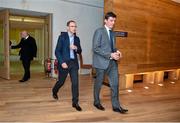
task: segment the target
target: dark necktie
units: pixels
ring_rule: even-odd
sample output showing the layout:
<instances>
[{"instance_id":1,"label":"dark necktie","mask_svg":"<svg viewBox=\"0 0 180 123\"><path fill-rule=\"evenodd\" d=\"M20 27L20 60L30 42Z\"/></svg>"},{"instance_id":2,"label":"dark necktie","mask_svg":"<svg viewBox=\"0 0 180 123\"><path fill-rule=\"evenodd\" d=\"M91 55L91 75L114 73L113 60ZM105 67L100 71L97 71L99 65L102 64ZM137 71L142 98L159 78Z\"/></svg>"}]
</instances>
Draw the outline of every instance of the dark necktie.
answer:
<instances>
[{"instance_id":1,"label":"dark necktie","mask_svg":"<svg viewBox=\"0 0 180 123\"><path fill-rule=\"evenodd\" d=\"M113 34L112 30L109 30L110 39L111 47L111 51L114 52L113 47Z\"/></svg>"}]
</instances>

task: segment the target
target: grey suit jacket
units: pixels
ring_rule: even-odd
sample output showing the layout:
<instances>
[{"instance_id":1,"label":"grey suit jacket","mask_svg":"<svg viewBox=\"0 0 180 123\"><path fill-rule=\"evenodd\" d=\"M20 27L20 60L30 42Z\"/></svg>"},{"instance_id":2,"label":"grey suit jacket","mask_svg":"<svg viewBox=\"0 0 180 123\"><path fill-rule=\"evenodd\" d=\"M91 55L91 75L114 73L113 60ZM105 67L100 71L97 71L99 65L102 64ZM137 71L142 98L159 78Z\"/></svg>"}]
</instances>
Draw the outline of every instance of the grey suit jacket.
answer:
<instances>
[{"instance_id":1,"label":"grey suit jacket","mask_svg":"<svg viewBox=\"0 0 180 123\"><path fill-rule=\"evenodd\" d=\"M100 27L102 28L98 28L95 32L93 38L93 67L96 68L103 69L107 69L107 68L109 64L110 58L110 54L112 53L111 48L111 44L107 31L105 27ZM116 51L115 44L115 37L113 32L113 39L114 43L113 47L114 51Z\"/></svg>"}]
</instances>

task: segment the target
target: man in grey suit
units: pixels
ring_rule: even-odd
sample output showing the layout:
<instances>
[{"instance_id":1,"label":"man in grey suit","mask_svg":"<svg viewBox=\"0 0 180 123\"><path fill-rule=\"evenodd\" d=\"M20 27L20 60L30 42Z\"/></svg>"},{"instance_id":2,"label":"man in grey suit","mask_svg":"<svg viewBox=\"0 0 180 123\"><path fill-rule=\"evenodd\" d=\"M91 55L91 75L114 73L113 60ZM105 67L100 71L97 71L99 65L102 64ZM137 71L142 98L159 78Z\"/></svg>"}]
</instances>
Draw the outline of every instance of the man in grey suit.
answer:
<instances>
[{"instance_id":1,"label":"man in grey suit","mask_svg":"<svg viewBox=\"0 0 180 123\"><path fill-rule=\"evenodd\" d=\"M115 48L115 36L112 30L113 27L115 23L116 17L116 15L112 12L108 12L105 16L104 23L105 21L105 23L104 27L98 28L95 32L93 38L93 66L96 70L96 78L94 84L94 105L97 109L101 110L105 110L105 108L101 105L99 96L100 94L101 87L104 79L104 75L107 74L108 77L111 90L111 95L112 105L113 111L121 113L126 113L128 110L121 107L120 103L119 102L119 90L118 67L117 60L119 60L122 56L120 51Z\"/></svg>"}]
</instances>

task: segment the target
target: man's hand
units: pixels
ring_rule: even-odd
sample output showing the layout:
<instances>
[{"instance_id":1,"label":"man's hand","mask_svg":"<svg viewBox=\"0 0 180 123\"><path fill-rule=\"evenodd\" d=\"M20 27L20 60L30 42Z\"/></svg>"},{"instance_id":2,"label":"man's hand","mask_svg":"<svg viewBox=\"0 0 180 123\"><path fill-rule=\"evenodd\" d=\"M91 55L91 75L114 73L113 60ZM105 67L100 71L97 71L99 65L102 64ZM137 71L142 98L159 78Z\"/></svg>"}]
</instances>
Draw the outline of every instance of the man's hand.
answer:
<instances>
[{"instance_id":1,"label":"man's hand","mask_svg":"<svg viewBox=\"0 0 180 123\"><path fill-rule=\"evenodd\" d=\"M12 41L9 41L9 46L13 45L12 44Z\"/></svg>"},{"instance_id":2,"label":"man's hand","mask_svg":"<svg viewBox=\"0 0 180 123\"><path fill-rule=\"evenodd\" d=\"M122 56L121 52L117 50L116 52L112 53L111 54L111 58L115 60L119 60Z\"/></svg>"},{"instance_id":3,"label":"man's hand","mask_svg":"<svg viewBox=\"0 0 180 123\"><path fill-rule=\"evenodd\" d=\"M77 46L76 46L72 44L71 46L70 44L70 49L75 50L77 50Z\"/></svg>"},{"instance_id":4,"label":"man's hand","mask_svg":"<svg viewBox=\"0 0 180 123\"><path fill-rule=\"evenodd\" d=\"M121 59L122 57L122 53L118 50L115 52L118 53L120 57Z\"/></svg>"},{"instance_id":5,"label":"man's hand","mask_svg":"<svg viewBox=\"0 0 180 123\"><path fill-rule=\"evenodd\" d=\"M66 63L63 63L61 64L62 68L67 69L68 67Z\"/></svg>"},{"instance_id":6,"label":"man's hand","mask_svg":"<svg viewBox=\"0 0 180 123\"><path fill-rule=\"evenodd\" d=\"M119 60L120 57L118 53L114 52L115 53L111 53L111 58L115 60Z\"/></svg>"}]
</instances>

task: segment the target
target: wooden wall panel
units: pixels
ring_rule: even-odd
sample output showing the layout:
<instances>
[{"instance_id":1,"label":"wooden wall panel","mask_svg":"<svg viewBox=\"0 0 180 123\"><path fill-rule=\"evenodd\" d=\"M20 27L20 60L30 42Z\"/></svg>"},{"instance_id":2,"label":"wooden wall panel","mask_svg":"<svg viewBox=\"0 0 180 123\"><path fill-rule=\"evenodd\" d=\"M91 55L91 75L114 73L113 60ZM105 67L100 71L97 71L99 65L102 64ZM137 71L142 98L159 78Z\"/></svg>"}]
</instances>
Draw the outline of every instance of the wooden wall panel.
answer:
<instances>
[{"instance_id":1,"label":"wooden wall panel","mask_svg":"<svg viewBox=\"0 0 180 123\"><path fill-rule=\"evenodd\" d=\"M169 69L180 68L180 4L173 2L170 0L105 0L105 13L108 11L114 11L117 15L117 19L116 24L114 30L119 31L128 31L128 37L126 38L121 37L117 37L117 48L121 50L123 55L123 59L119 62L120 72L122 74L127 73L150 72L148 71L164 70Z\"/></svg>"}]
</instances>

